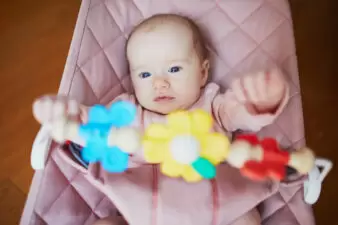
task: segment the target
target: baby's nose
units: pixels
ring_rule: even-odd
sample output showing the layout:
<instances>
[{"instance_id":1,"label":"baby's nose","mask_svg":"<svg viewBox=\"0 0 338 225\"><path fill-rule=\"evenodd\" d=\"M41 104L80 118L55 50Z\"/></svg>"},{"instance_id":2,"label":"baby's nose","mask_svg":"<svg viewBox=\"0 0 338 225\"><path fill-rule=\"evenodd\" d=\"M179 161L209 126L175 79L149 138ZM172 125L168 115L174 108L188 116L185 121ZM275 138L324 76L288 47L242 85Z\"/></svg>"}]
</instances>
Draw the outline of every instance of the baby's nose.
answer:
<instances>
[{"instance_id":1,"label":"baby's nose","mask_svg":"<svg viewBox=\"0 0 338 225\"><path fill-rule=\"evenodd\" d=\"M170 83L165 79L161 78L158 78L153 81L153 85L155 89L166 89L170 87Z\"/></svg>"}]
</instances>

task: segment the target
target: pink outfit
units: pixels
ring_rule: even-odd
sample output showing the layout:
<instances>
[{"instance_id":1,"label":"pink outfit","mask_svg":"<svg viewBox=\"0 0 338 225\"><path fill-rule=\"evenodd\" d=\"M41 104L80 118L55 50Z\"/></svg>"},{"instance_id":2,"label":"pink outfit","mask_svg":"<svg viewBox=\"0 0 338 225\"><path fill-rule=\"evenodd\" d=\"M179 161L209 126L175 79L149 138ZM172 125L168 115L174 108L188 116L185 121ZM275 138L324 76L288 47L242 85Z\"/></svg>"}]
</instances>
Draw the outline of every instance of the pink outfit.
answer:
<instances>
[{"instance_id":1,"label":"pink outfit","mask_svg":"<svg viewBox=\"0 0 338 225\"><path fill-rule=\"evenodd\" d=\"M279 184L267 182L256 183L241 176L237 170L225 164L218 167L218 174L215 180L190 184L180 179L172 179L161 174L157 166L153 165L145 165L142 159L142 150L133 156L129 171L123 174L111 174L104 171L99 164L91 165L88 171L65 155L68 162L85 173L90 182L110 198L117 208L130 224L149 224L166 225L179 224L184 225L193 224L197 225L214 224L235 224L240 224L244 221L248 224L260 224L260 219L256 217L256 221L247 222L247 217L251 217L258 213L254 210L258 204L278 189ZM251 115L247 110L245 105L239 102L234 95L234 90L229 90L221 94L219 85L211 83L205 87L199 100L190 109L203 109L215 116L214 130L219 132L232 131L239 129L258 131L263 127L272 123L284 108L288 100L289 92L287 91L281 103L274 114ZM112 101L122 100L131 102L137 105L138 115L134 125L142 130L152 123L165 123L165 116L144 109L138 104L134 95L123 94Z\"/></svg>"}]
</instances>

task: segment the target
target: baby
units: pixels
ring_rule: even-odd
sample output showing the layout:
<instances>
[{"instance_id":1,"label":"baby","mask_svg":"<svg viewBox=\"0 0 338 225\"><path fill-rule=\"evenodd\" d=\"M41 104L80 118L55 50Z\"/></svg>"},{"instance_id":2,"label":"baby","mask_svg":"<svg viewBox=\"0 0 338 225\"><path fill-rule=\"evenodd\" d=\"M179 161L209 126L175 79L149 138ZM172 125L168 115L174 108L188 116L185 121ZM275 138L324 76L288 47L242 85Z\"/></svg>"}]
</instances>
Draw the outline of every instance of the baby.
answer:
<instances>
[{"instance_id":1,"label":"baby","mask_svg":"<svg viewBox=\"0 0 338 225\"><path fill-rule=\"evenodd\" d=\"M278 70L262 72L241 78L233 81L229 89L224 93L220 93L220 87L214 83L208 83L210 65L206 45L199 29L194 22L187 18L181 16L169 14L159 14L146 19L133 30L126 45L126 53L135 95L123 94L112 101L127 100L132 102L138 107L138 125L143 128L154 122L165 121L165 115L179 109L189 110L196 108L201 108L213 114L216 123L213 128L219 132L232 132L239 129L243 130L258 131L263 127L272 123L281 112L288 101L289 87ZM33 109L35 117L41 124L50 125L52 136L58 134L53 134L53 119L66 116L70 120L75 120L81 117L82 121L86 120L87 108L63 97L54 97L46 96L36 100ZM231 223L231 225L257 225L262 223L258 212L255 208ZM106 218L94 224L126 224L125 221ZM138 155L142 155L141 151Z\"/></svg>"}]
</instances>

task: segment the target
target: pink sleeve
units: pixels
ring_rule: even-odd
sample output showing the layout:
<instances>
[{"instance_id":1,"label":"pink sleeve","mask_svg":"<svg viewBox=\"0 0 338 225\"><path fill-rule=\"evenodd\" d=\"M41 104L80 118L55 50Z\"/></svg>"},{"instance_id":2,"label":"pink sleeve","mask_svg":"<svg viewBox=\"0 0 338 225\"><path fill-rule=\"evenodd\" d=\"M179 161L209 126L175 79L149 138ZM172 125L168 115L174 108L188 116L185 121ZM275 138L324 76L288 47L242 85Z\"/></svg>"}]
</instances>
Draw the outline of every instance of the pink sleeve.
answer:
<instances>
[{"instance_id":1,"label":"pink sleeve","mask_svg":"<svg viewBox=\"0 0 338 225\"><path fill-rule=\"evenodd\" d=\"M279 116L285 107L288 101L289 97L289 90L288 87L281 102L277 108L274 113L254 114L249 112L245 104L240 102L236 97L233 90L230 89L223 94L219 94L214 98L213 105L213 111L215 116L219 123L221 123L225 129L231 132L239 129L244 130L257 132L265 126L273 123L275 119Z\"/></svg>"}]
</instances>

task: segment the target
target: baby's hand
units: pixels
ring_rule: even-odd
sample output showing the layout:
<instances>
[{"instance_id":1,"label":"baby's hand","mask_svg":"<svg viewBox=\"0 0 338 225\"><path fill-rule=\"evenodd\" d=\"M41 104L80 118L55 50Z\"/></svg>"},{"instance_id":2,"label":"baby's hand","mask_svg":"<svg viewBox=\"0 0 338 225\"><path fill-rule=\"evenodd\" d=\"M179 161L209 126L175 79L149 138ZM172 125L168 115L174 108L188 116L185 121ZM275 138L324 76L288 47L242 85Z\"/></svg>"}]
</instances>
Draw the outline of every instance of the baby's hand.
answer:
<instances>
[{"instance_id":1,"label":"baby's hand","mask_svg":"<svg viewBox=\"0 0 338 225\"><path fill-rule=\"evenodd\" d=\"M231 88L234 92L237 99L246 105L250 113L254 114L267 113L272 113L276 110L283 99L286 93L287 88L286 83L284 79L278 70L274 70L269 72L261 72L254 75L246 76L240 79L234 81Z\"/></svg>"},{"instance_id":2,"label":"baby's hand","mask_svg":"<svg viewBox=\"0 0 338 225\"><path fill-rule=\"evenodd\" d=\"M73 129L76 129L76 125L80 120L81 106L75 100L70 100L66 97L60 96L44 96L34 101L33 107L33 114L36 120L42 125L47 127L51 133L51 135L56 141L61 142L65 141L67 138L67 132L72 132Z\"/></svg>"}]
</instances>

